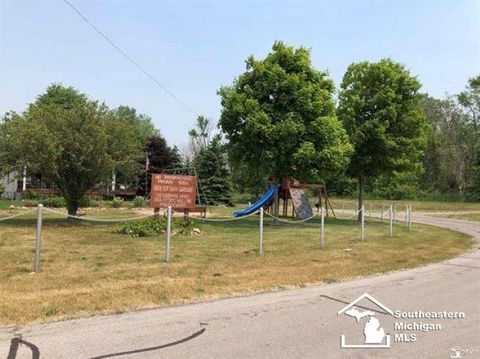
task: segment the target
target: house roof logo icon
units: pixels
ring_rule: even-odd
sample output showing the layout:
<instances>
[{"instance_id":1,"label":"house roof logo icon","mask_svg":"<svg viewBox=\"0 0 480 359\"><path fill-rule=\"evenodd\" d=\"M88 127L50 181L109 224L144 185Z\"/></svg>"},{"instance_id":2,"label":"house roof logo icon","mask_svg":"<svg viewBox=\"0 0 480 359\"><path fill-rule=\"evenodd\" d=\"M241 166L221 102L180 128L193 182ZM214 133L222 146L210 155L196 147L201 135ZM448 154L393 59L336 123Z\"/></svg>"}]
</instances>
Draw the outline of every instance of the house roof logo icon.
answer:
<instances>
[{"instance_id":1,"label":"house roof logo icon","mask_svg":"<svg viewBox=\"0 0 480 359\"><path fill-rule=\"evenodd\" d=\"M383 310L384 314L393 315L393 311L376 299L367 293L366 292L337 312L337 315L345 314L345 315L350 316L356 319L358 324L362 318L368 318L364 325L363 331L365 338L364 344L347 344L346 341L345 335L341 335L341 348L390 348L390 335L385 333L385 332L376 316L375 312L371 310L363 310L365 311L358 310L356 304L362 300L367 299L374 304Z\"/></svg>"}]
</instances>

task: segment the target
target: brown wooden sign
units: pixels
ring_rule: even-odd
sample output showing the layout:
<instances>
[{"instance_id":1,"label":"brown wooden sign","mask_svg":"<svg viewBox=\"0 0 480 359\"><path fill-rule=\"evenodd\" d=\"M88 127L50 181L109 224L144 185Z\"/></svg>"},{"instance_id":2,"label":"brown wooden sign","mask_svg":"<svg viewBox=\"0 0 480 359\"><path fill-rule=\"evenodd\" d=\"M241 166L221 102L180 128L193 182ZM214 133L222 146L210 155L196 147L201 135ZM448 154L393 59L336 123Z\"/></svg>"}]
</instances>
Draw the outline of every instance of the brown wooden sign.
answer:
<instances>
[{"instance_id":1,"label":"brown wooden sign","mask_svg":"<svg viewBox=\"0 0 480 359\"><path fill-rule=\"evenodd\" d=\"M191 209L195 208L196 193L197 187L196 176L175 175L167 174L153 174L152 177L150 206L156 208L165 208L169 206L173 208Z\"/></svg>"}]
</instances>

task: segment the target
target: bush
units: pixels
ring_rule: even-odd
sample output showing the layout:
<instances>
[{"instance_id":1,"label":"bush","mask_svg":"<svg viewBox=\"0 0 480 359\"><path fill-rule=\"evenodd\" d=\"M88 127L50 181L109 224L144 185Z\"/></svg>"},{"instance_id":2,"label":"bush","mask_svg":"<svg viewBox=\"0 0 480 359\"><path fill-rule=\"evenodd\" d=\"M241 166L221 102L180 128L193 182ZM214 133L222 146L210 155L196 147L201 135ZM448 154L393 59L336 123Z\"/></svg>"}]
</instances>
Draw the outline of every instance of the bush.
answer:
<instances>
[{"instance_id":1,"label":"bush","mask_svg":"<svg viewBox=\"0 0 480 359\"><path fill-rule=\"evenodd\" d=\"M31 191L29 188L22 193L22 199L26 199L33 200L42 198L37 194L38 193Z\"/></svg>"},{"instance_id":2,"label":"bush","mask_svg":"<svg viewBox=\"0 0 480 359\"><path fill-rule=\"evenodd\" d=\"M161 232L165 231L166 223L164 219L147 219L149 220L138 222L128 222L121 224L115 232L122 234L126 234L132 237L146 237L161 233Z\"/></svg>"},{"instance_id":3,"label":"bush","mask_svg":"<svg viewBox=\"0 0 480 359\"><path fill-rule=\"evenodd\" d=\"M42 200L38 200L38 203L42 203L45 207L58 208L66 207L66 202L64 198L59 196L52 196L54 197L49 197Z\"/></svg>"},{"instance_id":4,"label":"bush","mask_svg":"<svg viewBox=\"0 0 480 359\"><path fill-rule=\"evenodd\" d=\"M172 227L175 233L182 234L187 235L191 233L194 227L194 222L189 219L185 221L184 220L172 222Z\"/></svg>"},{"instance_id":5,"label":"bush","mask_svg":"<svg viewBox=\"0 0 480 359\"><path fill-rule=\"evenodd\" d=\"M149 201L143 198L144 197L137 196L132 202L132 206L138 208L143 208L148 206Z\"/></svg>"},{"instance_id":6,"label":"bush","mask_svg":"<svg viewBox=\"0 0 480 359\"><path fill-rule=\"evenodd\" d=\"M119 197L115 197L109 202L109 206L113 208L119 208L123 206L124 205L124 201L123 199Z\"/></svg>"},{"instance_id":7,"label":"bush","mask_svg":"<svg viewBox=\"0 0 480 359\"><path fill-rule=\"evenodd\" d=\"M53 197L48 197L43 199L39 199L35 201L33 205L35 205L39 203L43 204L45 207L58 208L62 208L66 207L66 202L64 198L60 196L51 196ZM85 197L80 200L79 207L84 208L89 207L93 207L97 206L97 203L90 198L89 197Z\"/></svg>"},{"instance_id":8,"label":"bush","mask_svg":"<svg viewBox=\"0 0 480 359\"><path fill-rule=\"evenodd\" d=\"M149 219L145 221L127 222L120 225L115 231L115 233L126 234L132 237L147 237L160 234L166 232L166 220L162 218L160 219ZM173 233L184 234L190 234L193 229L193 221L185 221L172 221L171 225L171 229Z\"/></svg>"}]
</instances>

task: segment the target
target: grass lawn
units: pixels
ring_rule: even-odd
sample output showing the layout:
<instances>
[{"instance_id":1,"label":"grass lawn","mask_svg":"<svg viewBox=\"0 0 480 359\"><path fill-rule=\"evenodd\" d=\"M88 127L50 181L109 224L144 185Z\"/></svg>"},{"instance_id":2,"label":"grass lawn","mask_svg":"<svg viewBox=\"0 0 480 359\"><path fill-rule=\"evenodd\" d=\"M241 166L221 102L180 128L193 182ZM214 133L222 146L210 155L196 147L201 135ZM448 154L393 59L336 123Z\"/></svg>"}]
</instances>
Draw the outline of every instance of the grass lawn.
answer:
<instances>
[{"instance_id":1,"label":"grass lawn","mask_svg":"<svg viewBox=\"0 0 480 359\"><path fill-rule=\"evenodd\" d=\"M387 237L388 229L386 223L367 219L365 242L360 242L359 226L353 220L326 219L326 250L319 249L319 222L299 225L274 224L266 218L264 233L264 257L258 257L258 216L253 216L239 221L208 224L197 222L196 226L203 232L201 236L176 235L172 238L171 263L164 263L165 235L142 238L133 238L113 232L117 225L85 222L73 226L58 216L45 213L42 244L42 273L31 274L34 256L35 213L0 223L0 325L17 325L76 317L98 313L116 312L232 295L277 289L287 286L303 286L309 283L334 282L369 274L422 265L455 256L471 247L473 241L465 235L442 229L414 224L412 233L397 224L393 238ZM98 217L128 217L140 215L136 210L92 209L87 211L88 215ZM214 214L229 215L232 209L217 207ZM2 209L0 218L15 212Z\"/></svg>"},{"instance_id":2,"label":"grass lawn","mask_svg":"<svg viewBox=\"0 0 480 359\"><path fill-rule=\"evenodd\" d=\"M429 212L448 211L452 212L457 211L480 211L480 202L440 202L426 201L404 200L391 201L387 200L375 200L365 199L364 204L366 211L368 211L371 205L373 211L379 213L383 203L386 209L390 205L396 204L397 211L404 211L405 205L410 204L412 205L412 211L417 212ZM337 210L341 210L344 204L346 210L351 210L356 209L357 201L353 198L341 198L335 197L330 199L334 208Z\"/></svg>"},{"instance_id":3,"label":"grass lawn","mask_svg":"<svg viewBox=\"0 0 480 359\"><path fill-rule=\"evenodd\" d=\"M465 212L466 213L451 213L445 214L437 213L433 216L441 218L447 218L458 219L463 220L476 221L480 222L480 212L473 212L469 213Z\"/></svg>"}]
</instances>

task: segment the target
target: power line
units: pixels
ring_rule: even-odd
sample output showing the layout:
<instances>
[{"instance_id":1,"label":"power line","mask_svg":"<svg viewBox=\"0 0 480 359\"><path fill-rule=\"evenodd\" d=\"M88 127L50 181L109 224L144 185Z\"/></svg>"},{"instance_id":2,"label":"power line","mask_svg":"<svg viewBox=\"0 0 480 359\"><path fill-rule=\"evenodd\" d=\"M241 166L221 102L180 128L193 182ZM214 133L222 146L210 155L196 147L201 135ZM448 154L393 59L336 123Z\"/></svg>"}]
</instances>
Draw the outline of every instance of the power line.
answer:
<instances>
[{"instance_id":1,"label":"power line","mask_svg":"<svg viewBox=\"0 0 480 359\"><path fill-rule=\"evenodd\" d=\"M71 3L67 0L62 0L72 9L89 25L105 40L116 50L123 56L139 70L143 73L161 88L171 97L182 107L186 110L198 116L200 115L197 112L187 105L181 100L171 91L164 85L146 70L124 51L112 40L94 24L87 18Z\"/></svg>"}]
</instances>

